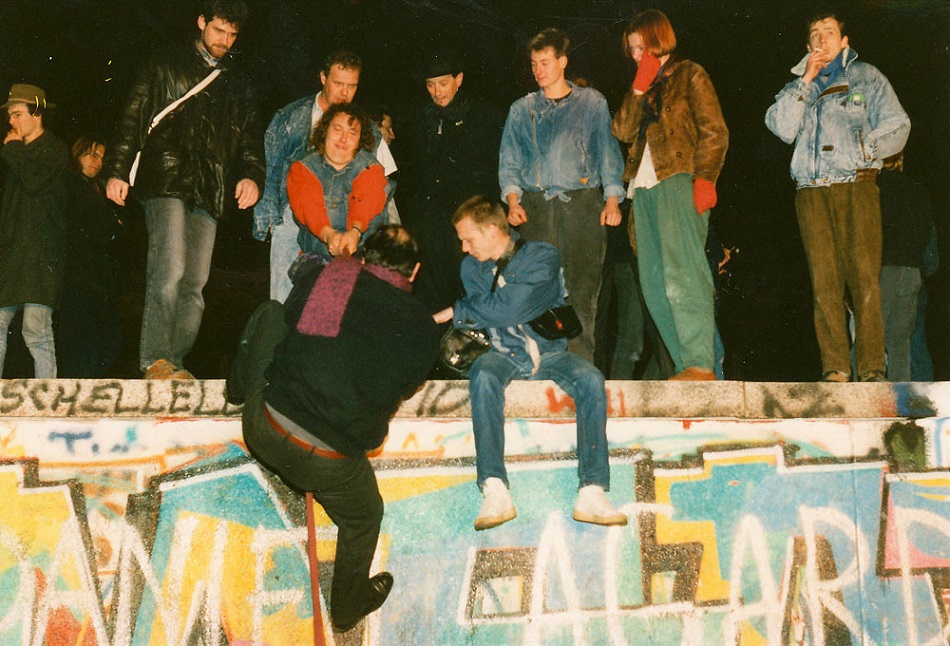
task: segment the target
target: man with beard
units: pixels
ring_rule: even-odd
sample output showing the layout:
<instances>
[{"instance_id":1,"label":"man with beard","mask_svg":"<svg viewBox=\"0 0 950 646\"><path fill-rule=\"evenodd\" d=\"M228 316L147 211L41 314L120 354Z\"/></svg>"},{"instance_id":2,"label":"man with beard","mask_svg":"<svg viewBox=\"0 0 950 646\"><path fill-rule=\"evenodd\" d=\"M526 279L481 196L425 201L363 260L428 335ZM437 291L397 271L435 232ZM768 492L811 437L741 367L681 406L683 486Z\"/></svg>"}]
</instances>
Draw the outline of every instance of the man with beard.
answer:
<instances>
[{"instance_id":1,"label":"man with beard","mask_svg":"<svg viewBox=\"0 0 950 646\"><path fill-rule=\"evenodd\" d=\"M144 208L148 235L147 279L140 348L140 366L147 378L194 378L181 364L193 345L201 323L204 306L202 291L209 276L217 224L231 204L246 210L257 202L264 179L263 154L257 109L248 79L235 67L230 51L249 13L243 0L206 0L197 19L198 40L163 52L144 65L134 85L112 144L107 147L108 163L106 197L124 206L132 185Z\"/></svg>"}]
</instances>

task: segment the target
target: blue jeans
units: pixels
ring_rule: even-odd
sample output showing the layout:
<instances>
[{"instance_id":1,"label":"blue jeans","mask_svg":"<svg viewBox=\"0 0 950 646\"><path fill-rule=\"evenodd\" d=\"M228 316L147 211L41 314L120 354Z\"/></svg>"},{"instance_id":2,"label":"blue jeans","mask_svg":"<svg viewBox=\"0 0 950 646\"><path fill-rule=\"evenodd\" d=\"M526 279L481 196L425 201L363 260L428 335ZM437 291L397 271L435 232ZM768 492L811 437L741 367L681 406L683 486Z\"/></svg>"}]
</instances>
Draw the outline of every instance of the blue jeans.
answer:
<instances>
[{"instance_id":1,"label":"blue jeans","mask_svg":"<svg viewBox=\"0 0 950 646\"><path fill-rule=\"evenodd\" d=\"M149 240L148 248L146 290L140 345L140 366L143 371L159 359L164 359L180 367L185 356L190 351L200 328L204 306L202 291L209 276L217 222L203 209L188 209L182 200L175 198L154 198L143 201Z\"/></svg>"},{"instance_id":2,"label":"blue jeans","mask_svg":"<svg viewBox=\"0 0 950 646\"><path fill-rule=\"evenodd\" d=\"M26 303L23 308L22 336L34 360L34 377L38 379L51 379L57 377L54 337L52 327L52 308L45 305ZM0 376L4 364L7 345L7 336L9 327L19 307L19 305L0 308Z\"/></svg>"},{"instance_id":3,"label":"blue jeans","mask_svg":"<svg viewBox=\"0 0 950 646\"><path fill-rule=\"evenodd\" d=\"M477 483L481 490L486 479L496 477L508 483L504 460L504 411L506 386L515 378L526 380L553 380L575 401L577 413L578 474L581 487L593 484L609 489L608 449L606 435L606 393L603 375L589 362L572 353L564 351L552 352L541 355L540 367L535 375L531 375L532 364L521 365L507 355L490 350L475 361L470 371L470 395L476 451Z\"/></svg>"},{"instance_id":4,"label":"blue jeans","mask_svg":"<svg viewBox=\"0 0 950 646\"><path fill-rule=\"evenodd\" d=\"M921 286L921 277L919 268L887 265L882 267L880 283L882 309L886 354L887 380L894 382L902 382L911 381L911 339L916 325L918 296Z\"/></svg>"},{"instance_id":5,"label":"blue jeans","mask_svg":"<svg viewBox=\"0 0 950 646\"><path fill-rule=\"evenodd\" d=\"M283 216L283 222L273 227L271 232L270 263L270 298L281 303L285 302L293 286L288 271L300 253L300 246L298 242L299 226L288 207Z\"/></svg>"}]
</instances>

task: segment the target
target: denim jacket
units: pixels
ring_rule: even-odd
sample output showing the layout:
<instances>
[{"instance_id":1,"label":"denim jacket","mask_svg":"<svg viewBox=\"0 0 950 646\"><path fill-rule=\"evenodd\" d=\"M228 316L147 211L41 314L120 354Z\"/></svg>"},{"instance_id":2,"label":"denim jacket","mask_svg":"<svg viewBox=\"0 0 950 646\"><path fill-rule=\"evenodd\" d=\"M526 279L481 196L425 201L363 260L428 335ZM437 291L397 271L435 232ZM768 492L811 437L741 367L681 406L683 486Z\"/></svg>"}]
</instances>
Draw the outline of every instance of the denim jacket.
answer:
<instances>
[{"instance_id":1,"label":"denim jacket","mask_svg":"<svg viewBox=\"0 0 950 646\"><path fill-rule=\"evenodd\" d=\"M855 61L858 54L849 48L844 55L844 66L840 75L820 94L816 83L804 84L800 77L805 71L807 56L791 71L799 76L780 91L766 115L766 126L782 140L795 145L791 163L791 175L800 188L856 181L860 170L881 169L883 159L902 150L909 134L910 121L887 79L872 65Z\"/></svg>"},{"instance_id":2,"label":"denim jacket","mask_svg":"<svg viewBox=\"0 0 950 646\"><path fill-rule=\"evenodd\" d=\"M338 231L345 232L348 227L348 210L351 203L350 195L355 181L359 175L374 165L380 166L373 154L361 149L352 162L341 170L337 170L327 162L322 155L316 152L309 153L300 161L317 179L322 187L326 213L332 227ZM327 246L305 226L301 226L298 238L298 243L304 255L317 255L327 260L332 259ZM386 196L378 195L375 197L380 209L369 223L360 243L384 223L382 215L386 200Z\"/></svg>"},{"instance_id":3,"label":"denim jacket","mask_svg":"<svg viewBox=\"0 0 950 646\"><path fill-rule=\"evenodd\" d=\"M494 260L479 261L467 255L461 264L461 276L466 294L455 303L453 325L460 329L489 329L493 350L504 353L517 362L527 366L533 365L530 348L535 343L539 354L566 350L567 339L550 340L540 336L530 327L529 322L550 308L563 305L565 293L559 253L554 246L544 242L527 241L514 255L502 272L495 291L490 291L498 263ZM513 233L513 240L519 236Z\"/></svg>"},{"instance_id":4,"label":"denim jacket","mask_svg":"<svg viewBox=\"0 0 950 646\"><path fill-rule=\"evenodd\" d=\"M579 87L569 83L570 95L557 101L546 98L541 89L512 103L503 132L499 156L499 181L503 202L511 192L520 198L524 190L537 192L544 191L546 197L566 199L565 193L574 189L603 187L604 197L616 197L622 200L625 193L622 184L623 161L618 143L611 133L611 117L604 96L593 89Z\"/></svg>"},{"instance_id":5,"label":"denim jacket","mask_svg":"<svg viewBox=\"0 0 950 646\"><path fill-rule=\"evenodd\" d=\"M254 222L253 237L262 241L266 240L270 229L281 224L285 217L292 217L287 195L286 180L289 169L293 161L302 159L309 149L308 142L312 129L313 109L318 95L310 95L297 100L278 110L272 119L265 133L264 142L266 165L266 179L261 197L254 209ZM373 132L376 143L381 147L385 145L375 124L373 124ZM387 187L387 195L391 195L395 188L395 183L391 182Z\"/></svg>"},{"instance_id":6,"label":"denim jacket","mask_svg":"<svg viewBox=\"0 0 950 646\"><path fill-rule=\"evenodd\" d=\"M266 164L266 179L260 200L254 208L254 224L253 237L261 241L266 240L270 228L282 223L284 217L291 214L286 192L286 177L292 162L302 158L307 151L307 144L311 130L312 109L316 96L312 95L296 100L278 111L272 119L266 131L264 141Z\"/></svg>"}]
</instances>

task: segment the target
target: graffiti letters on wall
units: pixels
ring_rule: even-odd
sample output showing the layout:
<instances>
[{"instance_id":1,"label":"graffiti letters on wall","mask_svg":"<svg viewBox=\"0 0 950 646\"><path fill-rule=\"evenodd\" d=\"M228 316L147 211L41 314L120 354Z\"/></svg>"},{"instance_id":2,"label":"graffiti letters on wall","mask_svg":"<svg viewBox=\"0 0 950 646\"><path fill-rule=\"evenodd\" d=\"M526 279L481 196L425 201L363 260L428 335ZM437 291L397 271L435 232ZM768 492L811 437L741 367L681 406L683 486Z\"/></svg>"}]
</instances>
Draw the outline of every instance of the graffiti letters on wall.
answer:
<instances>
[{"instance_id":1,"label":"graffiti letters on wall","mask_svg":"<svg viewBox=\"0 0 950 646\"><path fill-rule=\"evenodd\" d=\"M375 464L387 509L374 567L393 571L397 585L388 603L361 628L364 643L473 644L945 644L950 634L950 471L941 456L950 422L934 418L911 423L854 424L850 422L611 420L611 499L631 517L628 527L604 528L575 523L570 516L577 483L573 425L562 420L511 420L507 429L510 482L519 517L495 530L475 533L471 524L481 502L476 488L469 420L401 419L394 422L387 448ZM126 420L5 419L0 426L0 644L308 644L313 639L302 500L250 459L241 443L238 419ZM317 544L326 604L337 533L327 518L319 514Z\"/></svg>"}]
</instances>

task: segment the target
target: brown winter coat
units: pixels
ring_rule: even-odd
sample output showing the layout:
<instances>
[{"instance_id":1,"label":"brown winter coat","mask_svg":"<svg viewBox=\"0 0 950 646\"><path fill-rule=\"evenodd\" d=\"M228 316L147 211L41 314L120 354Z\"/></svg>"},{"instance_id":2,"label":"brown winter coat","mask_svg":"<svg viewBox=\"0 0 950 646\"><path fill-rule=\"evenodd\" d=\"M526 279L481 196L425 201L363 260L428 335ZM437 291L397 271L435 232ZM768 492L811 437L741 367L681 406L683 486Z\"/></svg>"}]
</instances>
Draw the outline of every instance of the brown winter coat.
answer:
<instances>
[{"instance_id":1,"label":"brown winter coat","mask_svg":"<svg viewBox=\"0 0 950 646\"><path fill-rule=\"evenodd\" d=\"M709 76L701 66L686 59L677 59L674 55L667 63L660 77L645 95L636 95L630 89L613 120L612 133L622 143L628 146L623 180L627 181L635 177L639 168L646 143L650 145L651 154L657 177L661 181L678 173L690 173L715 183L723 166L728 143L728 130L724 121L716 93ZM655 92L660 92L661 106L658 120L647 126L645 138L639 135L641 121L644 116L644 102Z\"/></svg>"}]
</instances>

